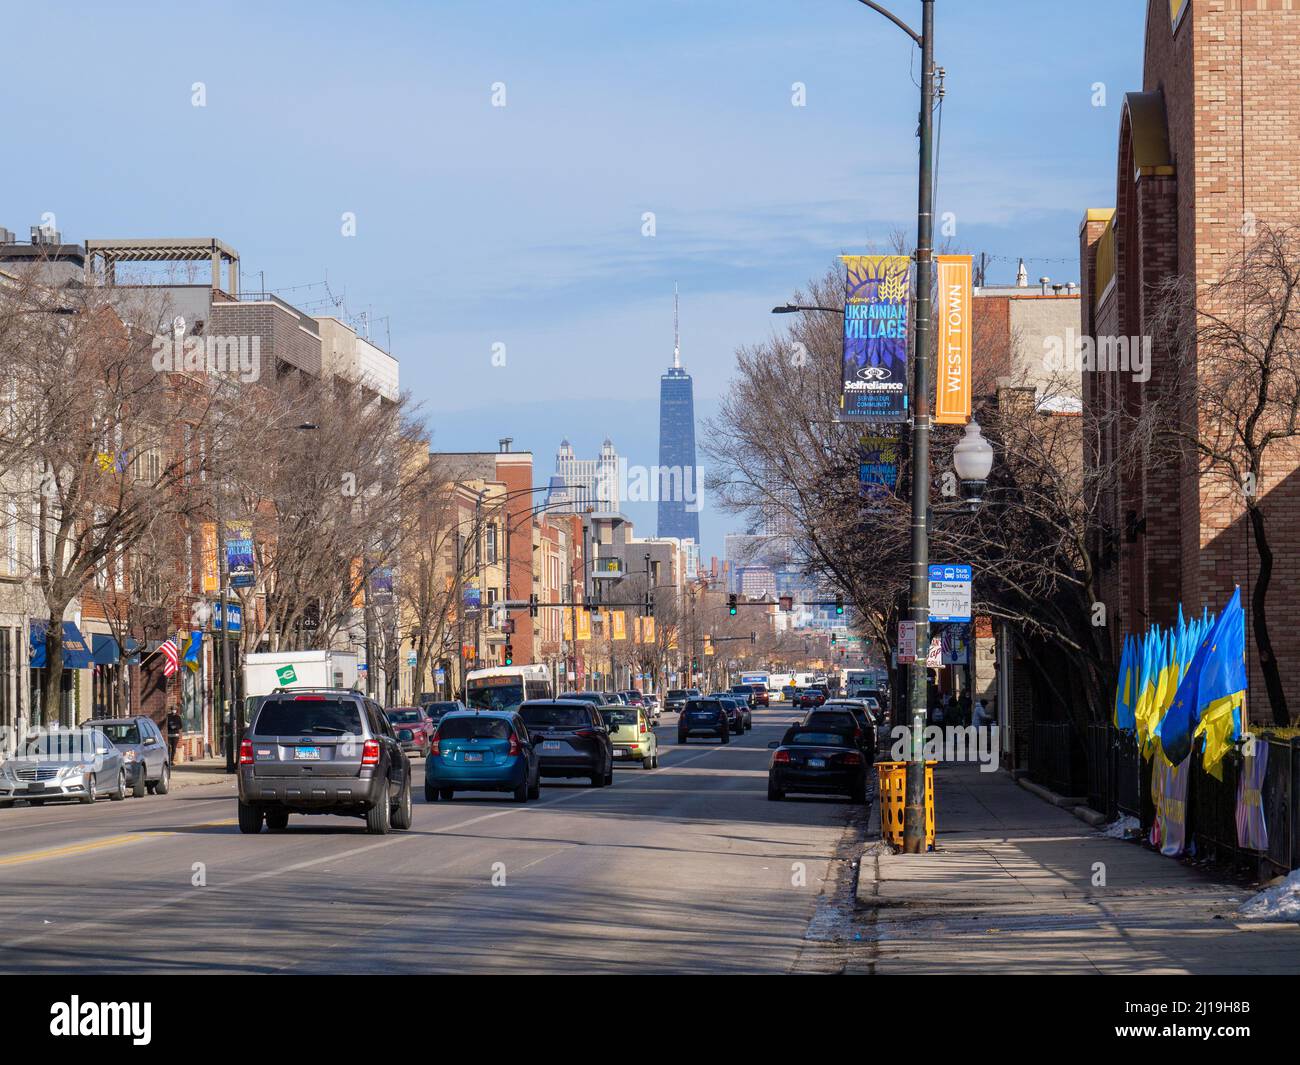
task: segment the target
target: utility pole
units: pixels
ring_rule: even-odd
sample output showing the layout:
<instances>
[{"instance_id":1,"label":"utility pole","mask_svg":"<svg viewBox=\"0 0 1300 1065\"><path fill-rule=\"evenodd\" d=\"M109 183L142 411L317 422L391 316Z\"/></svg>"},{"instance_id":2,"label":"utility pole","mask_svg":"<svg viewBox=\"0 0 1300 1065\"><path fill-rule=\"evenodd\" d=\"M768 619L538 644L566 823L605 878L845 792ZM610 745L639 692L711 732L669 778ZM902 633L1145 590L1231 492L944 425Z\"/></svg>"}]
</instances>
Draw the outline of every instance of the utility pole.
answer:
<instances>
[{"instance_id":1,"label":"utility pole","mask_svg":"<svg viewBox=\"0 0 1300 1065\"><path fill-rule=\"evenodd\" d=\"M929 363L932 345L932 268L934 165L933 154L933 111L935 96L934 39L934 0L923 0L923 17L920 44L922 53L919 128L919 179L916 260L917 268L917 313L912 398L912 500L910 608L916 626L917 656L910 666L909 703L911 714L911 747L907 778L904 818L904 853L923 853L926 847L924 730L927 710L927 678L926 655L929 647L928 520L931 469L930 456L930 382Z\"/></svg>"}]
</instances>

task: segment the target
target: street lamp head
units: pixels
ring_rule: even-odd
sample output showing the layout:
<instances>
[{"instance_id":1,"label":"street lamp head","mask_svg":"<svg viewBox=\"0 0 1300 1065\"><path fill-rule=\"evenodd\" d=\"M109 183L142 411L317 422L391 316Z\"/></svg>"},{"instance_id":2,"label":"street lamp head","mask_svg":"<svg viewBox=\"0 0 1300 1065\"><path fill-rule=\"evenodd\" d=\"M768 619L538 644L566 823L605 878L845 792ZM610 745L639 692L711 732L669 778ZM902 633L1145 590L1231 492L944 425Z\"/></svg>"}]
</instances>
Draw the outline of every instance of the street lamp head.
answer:
<instances>
[{"instance_id":1,"label":"street lamp head","mask_svg":"<svg viewBox=\"0 0 1300 1065\"><path fill-rule=\"evenodd\" d=\"M801 309L792 304L786 304L788 305L778 306L773 308L771 313L776 314L783 314L796 313Z\"/></svg>"},{"instance_id":2,"label":"street lamp head","mask_svg":"<svg viewBox=\"0 0 1300 1065\"><path fill-rule=\"evenodd\" d=\"M953 451L953 462L955 470L962 483L968 503L973 509L981 504L984 487L992 467L994 454L992 446L983 436L977 421L971 420L965 428L965 434Z\"/></svg>"}]
</instances>

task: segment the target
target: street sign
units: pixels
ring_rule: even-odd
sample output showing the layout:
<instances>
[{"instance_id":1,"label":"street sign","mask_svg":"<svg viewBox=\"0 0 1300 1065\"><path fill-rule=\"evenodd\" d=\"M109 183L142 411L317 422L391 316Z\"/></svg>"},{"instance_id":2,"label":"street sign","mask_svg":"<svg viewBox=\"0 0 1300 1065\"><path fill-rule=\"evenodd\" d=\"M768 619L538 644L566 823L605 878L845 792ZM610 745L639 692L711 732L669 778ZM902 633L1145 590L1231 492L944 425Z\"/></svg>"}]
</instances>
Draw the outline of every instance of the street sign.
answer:
<instances>
[{"instance_id":1,"label":"street sign","mask_svg":"<svg viewBox=\"0 0 1300 1065\"><path fill-rule=\"evenodd\" d=\"M417 652L412 651L408 652L407 661L408 667L415 667L417 663Z\"/></svg>"},{"instance_id":2,"label":"street sign","mask_svg":"<svg viewBox=\"0 0 1300 1065\"><path fill-rule=\"evenodd\" d=\"M972 570L971 565L955 564L929 565L929 582L930 622L969 622L971 618L971 592Z\"/></svg>"},{"instance_id":3,"label":"street sign","mask_svg":"<svg viewBox=\"0 0 1300 1065\"><path fill-rule=\"evenodd\" d=\"M898 640L897 663L902 664L915 662L916 652L916 622L909 620L901 620L898 624Z\"/></svg>"}]
</instances>

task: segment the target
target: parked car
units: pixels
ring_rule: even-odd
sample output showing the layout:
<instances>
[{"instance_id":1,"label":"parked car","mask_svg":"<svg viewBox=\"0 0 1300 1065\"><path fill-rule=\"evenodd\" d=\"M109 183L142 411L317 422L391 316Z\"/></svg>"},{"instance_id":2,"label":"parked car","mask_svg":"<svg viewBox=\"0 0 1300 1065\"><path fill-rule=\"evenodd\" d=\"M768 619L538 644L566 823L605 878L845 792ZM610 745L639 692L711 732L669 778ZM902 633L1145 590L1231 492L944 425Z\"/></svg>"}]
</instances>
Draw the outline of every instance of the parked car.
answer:
<instances>
[{"instance_id":1,"label":"parked car","mask_svg":"<svg viewBox=\"0 0 1300 1065\"><path fill-rule=\"evenodd\" d=\"M656 726L660 723L661 715L661 706L659 697L657 695L649 694L644 696L645 709L651 718L652 724Z\"/></svg>"},{"instance_id":2,"label":"parked car","mask_svg":"<svg viewBox=\"0 0 1300 1065\"><path fill-rule=\"evenodd\" d=\"M325 688L276 692L265 699L239 749L238 820L241 833L259 833L264 822L272 832L286 828L290 814L334 814L364 818L369 832L380 834L410 828L412 821L411 764L380 705L354 690Z\"/></svg>"},{"instance_id":3,"label":"parked car","mask_svg":"<svg viewBox=\"0 0 1300 1065\"><path fill-rule=\"evenodd\" d=\"M164 735L151 718L144 715L124 718L94 719L93 726L105 734L122 755L128 781L134 797L142 797L147 793L165 795L169 790L171 767L167 744Z\"/></svg>"},{"instance_id":4,"label":"parked car","mask_svg":"<svg viewBox=\"0 0 1300 1065\"><path fill-rule=\"evenodd\" d=\"M41 732L27 741L16 756L6 761L0 769L0 801L7 802L24 799L36 806L50 800L73 799L89 804L105 793L116 802L126 798L128 784L123 752L115 746L106 734L96 727Z\"/></svg>"},{"instance_id":5,"label":"parked car","mask_svg":"<svg viewBox=\"0 0 1300 1065\"><path fill-rule=\"evenodd\" d=\"M717 737L723 745L729 743L731 731L729 711L720 699L700 698L687 701L679 719L678 728L678 744L686 744L691 736L704 736Z\"/></svg>"},{"instance_id":6,"label":"parked car","mask_svg":"<svg viewBox=\"0 0 1300 1065\"><path fill-rule=\"evenodd\" d=\"M436 724L422 707L390 707L384 711L387 719L399 735L403 731L410 731L412 735L410 741L403 741L403 749L416 752L422 757L428 756Z\"/></svg>"},{"instance_id":7,"label":"parked car","mask_svg":"<svg viewBox=\"0 0 1300 1065\"><path fill-rule=\"evenodd\" d=\"M812 708L822 705L826 700L826 693L819 688L811 687L797 689L792 699L793 705L797 708Z\"/></svg>"},{"instance_id":8,"label":"parked car","mask_svg":"<svg viewBox=\"0 0 1300 1065\"><path fill-rule=\"evenodd\" d=\"M852 732L846 729L802 724L790 727L781 741L768 744L774 751L769 765L768 784L768 800L780 801L790 792L845 794L852 802L867 802L867 760L854 739Z\"/></svg>"},{"instance_id":9,"label":"parked car","mask_svg":"<svg viewBox=\"0 0 1300 1065\"><path fill-rule=\"evenodd\" d=\"M458 711L443 716L437 726L425 767L425 801L451 800L457 791L509 791L517 803L539 798L539 761L535 742L518 711Z\"/></svg>"},{"instance_id":10,"label":"parked car","mask_svg":"<svg viewBox=\"0 0 1300 1065\"><path fill-rule=\"evenodd\" d=\"M657 735L650 729L645 710L635 706L622 707L605 707L600 710L608 730L616 763L627 764L637 760L646 771L658 767Z\"/></svg>"},{"instance_id":11,"label":"parked car","mask_svg":"<svg viewBox=\"0 0 1300 1065\"><path fill-rule=\"evenodd\" d=\"M748 730L752 728L752 718L746 695L739 695L728 692L709 693L708 698L720 700L728 709L729 725L732 733L736 735L742 735Z\"/></svg>"},{"instance_id":12,"label":"parked car","mask_svg":"<svg viewBox=\"0 0 1300 1065\"><path fill-rule=\"evenodd\" d=\"M519 712L528 731L537 746L540 775L546 777L587 777L594 788L613 784L613 750L609 732L596 705L588 700L561 700L534 700L523 703Z\"/></svg>"}]
</instances>

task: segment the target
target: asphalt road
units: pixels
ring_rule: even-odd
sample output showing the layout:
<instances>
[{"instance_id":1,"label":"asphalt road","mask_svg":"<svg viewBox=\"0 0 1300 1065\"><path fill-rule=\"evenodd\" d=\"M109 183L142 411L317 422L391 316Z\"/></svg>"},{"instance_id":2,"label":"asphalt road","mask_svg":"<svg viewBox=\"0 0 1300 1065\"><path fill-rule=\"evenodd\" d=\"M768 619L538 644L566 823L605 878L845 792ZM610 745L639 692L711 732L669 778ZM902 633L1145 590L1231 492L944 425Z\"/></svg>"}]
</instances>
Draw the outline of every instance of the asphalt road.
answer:
<instances>
[{"instance_id":1,"label":"asphalt road","mask_svg":"<svg viewBox=\"0 0 1300 1065\"><path fill-rule=\"evenodd\" d=\"M414 828L382 837L368 835L359 819L295 816L284 833L244 836L235 827L234 783L226 781L123 802L0 809L0 972L188 973L347 972L750 972L837 971L843 969L855 873L850 864L865 830L866 810L835 799L797 798L774 804L766 799L767 746L795 716L780 705L755 711L755 729L724 747L713 741L675 742L675 715L663 718L659 770L619 767L612 788L592 789L584 782L543 782L541 801L518 805L503 795L473 793L447 804L422 802L423 761L416 761Z\"/></svg>"}]
</instances>

